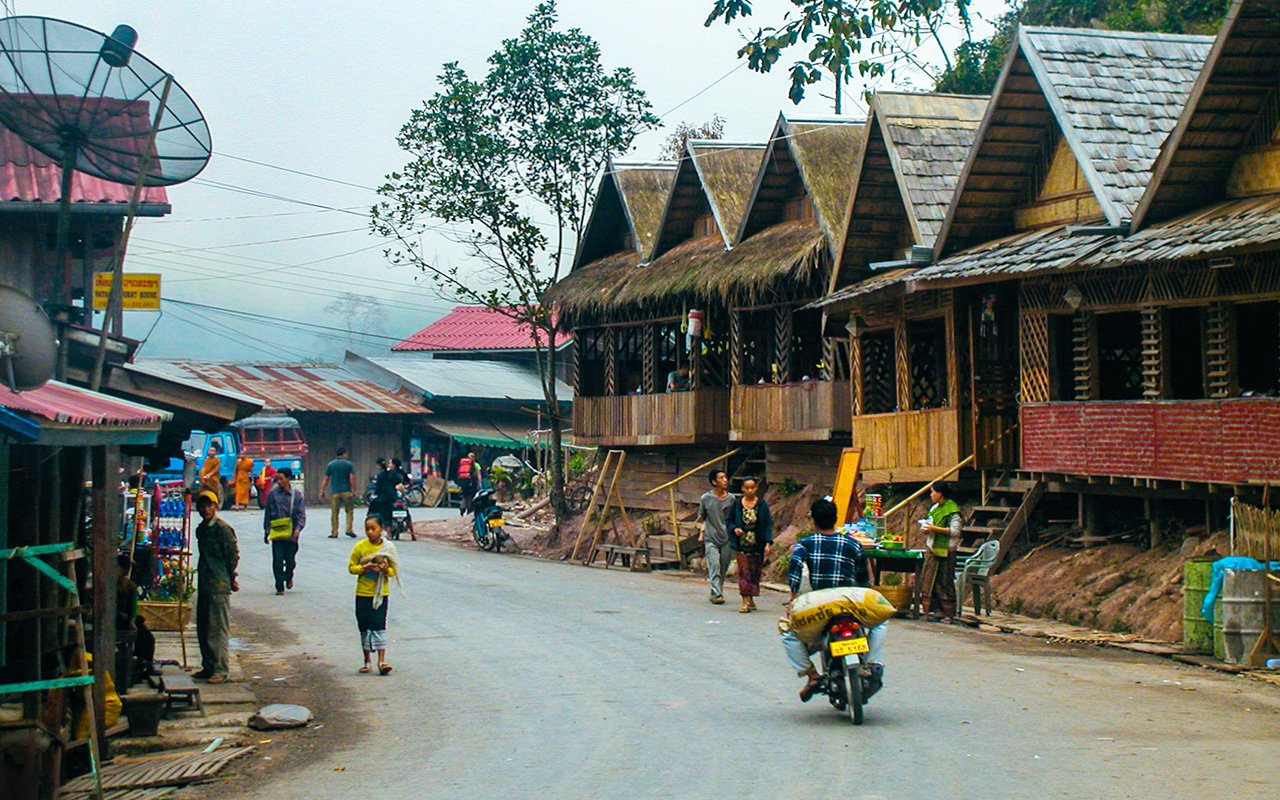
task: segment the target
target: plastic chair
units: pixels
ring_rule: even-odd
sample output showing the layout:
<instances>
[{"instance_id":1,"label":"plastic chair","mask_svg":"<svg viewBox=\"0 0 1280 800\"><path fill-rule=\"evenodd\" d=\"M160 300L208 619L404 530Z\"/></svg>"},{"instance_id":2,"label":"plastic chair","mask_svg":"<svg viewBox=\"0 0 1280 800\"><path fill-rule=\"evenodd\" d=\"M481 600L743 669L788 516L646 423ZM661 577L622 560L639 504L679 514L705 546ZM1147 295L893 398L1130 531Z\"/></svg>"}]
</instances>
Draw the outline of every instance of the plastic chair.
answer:
<instances>
[{"instance_id":1,"label":"plastic chair","mask_svg":"<svg viewBox=\"0 0 1280 800\"><path fill-rule=\"evenodd\" d=\"M989 585L989 574L999 554L1000 542L994 539L982 543L974 553L957 567L955 575L957 609L963 609L966 587L971 586L973 590L975 614L981 614L985 599L986 614L991 615L991 599Z\"/></svg>"}]
</instances>

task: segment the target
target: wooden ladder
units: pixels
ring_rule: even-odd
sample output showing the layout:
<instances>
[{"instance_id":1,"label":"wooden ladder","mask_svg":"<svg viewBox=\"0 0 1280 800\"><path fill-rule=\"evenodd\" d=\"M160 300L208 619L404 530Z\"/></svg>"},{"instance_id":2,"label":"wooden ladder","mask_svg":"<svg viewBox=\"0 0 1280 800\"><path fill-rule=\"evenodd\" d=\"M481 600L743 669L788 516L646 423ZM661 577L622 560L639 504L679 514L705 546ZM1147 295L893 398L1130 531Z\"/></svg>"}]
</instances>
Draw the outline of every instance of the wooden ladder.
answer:
<instances>
[{"instance_id":1,"label":"wooden ladder","mask_svg":"<svg viewBox=\"0 0 1280 800\"><path fill-rule=\"evenodd\" d=\"M1000 550L992 567L992 572L996 570L1017 537L1027 526L1030 514L1044 493L1046 487L1042 481L1018 479L1003 475L988 490L988 496L984 503L973 508L970 518L962 529L962 538L958 553L962 556L971 555L981 542L996 539L1000 542Z\"/></svg>"}]
</instances>

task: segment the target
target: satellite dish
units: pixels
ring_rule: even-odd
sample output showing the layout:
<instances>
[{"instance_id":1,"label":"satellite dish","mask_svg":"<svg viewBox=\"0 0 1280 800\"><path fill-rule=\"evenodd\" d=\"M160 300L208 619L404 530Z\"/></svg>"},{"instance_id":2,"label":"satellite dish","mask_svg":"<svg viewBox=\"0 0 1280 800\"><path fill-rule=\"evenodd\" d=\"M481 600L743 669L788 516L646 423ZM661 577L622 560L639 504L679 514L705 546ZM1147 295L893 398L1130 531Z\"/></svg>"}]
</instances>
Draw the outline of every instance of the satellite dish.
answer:
<instances>
[{"instance_id":1,"label":"satellite dish","mask_svg":"<svg viewBox=\"0 0 1280 800\"><path fill-rule=\"evenodd\" d=\"M14 392L39 388L53 377L57 358L58 346L54 326L38 303L31 297L9 286L0 285L0 380Z\"/></svg>"},{"instance_id":2,"label":"satellite dish","mask_svg":"<svg viewBox=\"0 0 1280 800\"><path fill-rule=\"evenodd\" d=\"M122 24L110 36L70 22L37 16L17 16L0 20L0 122L35 149L59 161L64 170L75 169L110 181L131 185L141 179L144 186L168 186L191 179L202 171L211 156L211 139L206 121L192 98L164 70L132 49L138 34ZM153 126L157 135L148 157L148 146Z\"/></svg>"}]
</instances>

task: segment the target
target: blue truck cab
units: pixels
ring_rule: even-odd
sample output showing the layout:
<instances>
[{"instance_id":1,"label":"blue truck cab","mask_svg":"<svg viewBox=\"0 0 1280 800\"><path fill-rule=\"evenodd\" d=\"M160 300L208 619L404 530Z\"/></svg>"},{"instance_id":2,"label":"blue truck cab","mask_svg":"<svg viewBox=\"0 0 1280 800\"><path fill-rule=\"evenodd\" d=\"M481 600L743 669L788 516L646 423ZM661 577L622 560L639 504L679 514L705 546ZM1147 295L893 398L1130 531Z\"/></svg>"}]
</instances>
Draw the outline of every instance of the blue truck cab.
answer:
<instances>
[{"instance_id":1,"label":"blue truck cab","mask_svg":"<svg viewBox=\"0 0 1280 800\"><path fill-rule=\"evenodd\" d=\"M233 496L235 463L242 453L254 459L252 474L254 481L267 461L277 470L288 467L294 475L293 487L304 491L303 457L308 453L305 438L296 419L285 416L255 416L233 423L225 430L212 433L194 430L182 444L183 459L172 459L164 470L150 474L154 480L182 480L184 485L194 488L210 447L216 447L219 452L223 505L229 506Z\"/></svg>"}]
</instances>

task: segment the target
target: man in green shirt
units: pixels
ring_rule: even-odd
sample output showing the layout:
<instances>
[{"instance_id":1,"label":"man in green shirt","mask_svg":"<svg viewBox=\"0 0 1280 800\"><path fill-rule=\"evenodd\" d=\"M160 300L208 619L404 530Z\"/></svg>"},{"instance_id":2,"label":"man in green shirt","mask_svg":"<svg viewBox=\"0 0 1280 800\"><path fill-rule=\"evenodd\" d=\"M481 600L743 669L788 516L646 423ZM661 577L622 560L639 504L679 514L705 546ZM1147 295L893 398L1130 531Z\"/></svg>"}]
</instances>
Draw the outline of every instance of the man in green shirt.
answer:
<instances>
[{"instance_id":1,"label":"man in green shirt","mask_svg":"<svg viewBox=\"0 0 1280 800\"><path fill-rule=\"evenodd\" d=\"M199 557L197 569L197 602L196 613L197 635L203 668L192 677L207 680L211 683L222 683L228 681L229 659L229 614L231 593L238 591L237 572L239 553L235 532L230 525L217 516L218 498L211 492L202 492L197 496L196 509L202 520L196 530Z\"/></svg>"}]
</instances>

